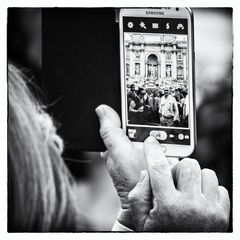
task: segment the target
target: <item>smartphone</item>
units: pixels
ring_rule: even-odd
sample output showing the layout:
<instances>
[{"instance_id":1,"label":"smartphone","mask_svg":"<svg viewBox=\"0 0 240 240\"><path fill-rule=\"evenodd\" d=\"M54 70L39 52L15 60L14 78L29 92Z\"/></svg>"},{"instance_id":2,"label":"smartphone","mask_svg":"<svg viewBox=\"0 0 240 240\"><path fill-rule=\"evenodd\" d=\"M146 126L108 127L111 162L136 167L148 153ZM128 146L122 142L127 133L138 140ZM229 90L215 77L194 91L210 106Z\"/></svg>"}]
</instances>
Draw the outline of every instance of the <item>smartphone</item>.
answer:
<instances>
[{"instance_id":1,"label":"smartphone","mask_svg":"<svg viewBox=\"0 0 240 240\"><path fill-rule=\"evenodd\" d=\"M193 15L190 9L186 8L128 8L120 10L119 17L120 41L121 81L121 96L122 126L130 140L137 143L141 143L149 136L154 136L161 144L165 152L166 156L181 157L186 157L192 153L196 144L195 117L194 62L194 46Z\"/></svg>"}]
</instances>

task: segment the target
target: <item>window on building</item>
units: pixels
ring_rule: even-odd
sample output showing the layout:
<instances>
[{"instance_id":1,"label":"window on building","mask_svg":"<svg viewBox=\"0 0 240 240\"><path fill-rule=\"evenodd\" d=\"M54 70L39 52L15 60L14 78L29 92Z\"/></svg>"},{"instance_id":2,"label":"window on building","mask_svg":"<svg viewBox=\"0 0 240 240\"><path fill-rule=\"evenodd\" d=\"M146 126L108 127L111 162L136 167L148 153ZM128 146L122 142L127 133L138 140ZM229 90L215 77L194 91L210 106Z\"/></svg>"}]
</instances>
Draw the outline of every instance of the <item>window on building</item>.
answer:
<instances>
[{"instance_id":1,"label":"window on building","mask_svg":"<svg viewBox=\"0 0 240 240\"><path fill-rule=\"evenodd\" d=\"M166 60L171 60L171 52L166 52Z\"/></svg>"},{"instance_id":2,"label":"window on building","mask_svg":"<svg viewBox=\"0 0 240 240\"><path fill-rule=\"evenodd\" d=\"M179 59L177 60L182 60L182 53L178 53L177 58Z\"/></svg>"},{"instance_id":3,"label":"window on building","mask_svg":"<svg viewBox=\"0 0 240 240\"><path fill-rule=\"evenodd\" d=\"M172 72L171 65L166 65L166 76L168 77L172 77Z\"/></svg>"},{"instance_id":4,"label":"window on building","mask_svg":"<svg viewBox=\"0 0 240 240\"><path fill-rule=\"evenodd\" d=\"M177 69L177 78L179 79L183 79L183 67L182 66L178 66Z\"/></svg>"},{"instance_id":5,"label":"window on building","mask_svg":"<svg viewBox=\"0 0 240 240\"><path fill-rule=\"evenodd\" d=\"M140 75L140 64L139 63L135 63L135 75Z\"/></svg>"},{"instance_id":6,"label":"window on building","mask_svg":"<svg viewBox=\"0 0 240 240\"><path fill-rule=\"evenodd\" d=\"M126 75L129 75L130 73L130 64L128 62L126 65Z\"/></svg>"},{"instance_id":7,"label":"window on building","mask_svg":"<svg viewBox=\"0 0 240 240\"><path fill-rule=\"evenodd\" d=\"M140 51L136 51L135 54L136 59L140 59Z\"/></svg>"}]
</instances>

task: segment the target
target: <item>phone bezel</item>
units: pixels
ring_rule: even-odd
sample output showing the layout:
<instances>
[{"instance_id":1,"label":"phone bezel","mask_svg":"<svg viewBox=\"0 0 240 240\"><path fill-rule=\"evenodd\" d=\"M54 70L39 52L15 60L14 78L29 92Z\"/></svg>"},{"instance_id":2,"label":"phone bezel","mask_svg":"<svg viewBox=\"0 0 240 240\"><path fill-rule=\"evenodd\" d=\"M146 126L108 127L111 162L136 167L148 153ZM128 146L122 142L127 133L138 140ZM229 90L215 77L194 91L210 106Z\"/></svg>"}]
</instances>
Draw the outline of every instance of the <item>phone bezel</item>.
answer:
<instances>
[{"instance_id":1,"label":"phone bezel","mask_svg":"<svg viewBox=\"0 0 240 240\"><path fill-rule=\"evenodd\" d=\"M193 19L193 14L190 8L176 8L125 8L120 10L119 17L120 44L121 80L121 97L122 125L123 129L126 133L126 125L127 127L126 118L126 103L125 74L124 63L125 65L124 52L124 47L123 24L123 17L139 17L162 18L183 18L187 19L188 23L188 52L189 86L190 91L189 92L190 113L189 117L190 139L190 145L186 145L170 144L161 143L161 145L165 147L165 152L166 156L177 157L185 157L190 155L193 151L196 144L196 120L195 113L196 115L195 106L195 92L194 69L194 42ZM146 13L147 10L156 11L160 11L164 14L160 16L159 15L147 14Z\"/></svg>"}]
</instances>

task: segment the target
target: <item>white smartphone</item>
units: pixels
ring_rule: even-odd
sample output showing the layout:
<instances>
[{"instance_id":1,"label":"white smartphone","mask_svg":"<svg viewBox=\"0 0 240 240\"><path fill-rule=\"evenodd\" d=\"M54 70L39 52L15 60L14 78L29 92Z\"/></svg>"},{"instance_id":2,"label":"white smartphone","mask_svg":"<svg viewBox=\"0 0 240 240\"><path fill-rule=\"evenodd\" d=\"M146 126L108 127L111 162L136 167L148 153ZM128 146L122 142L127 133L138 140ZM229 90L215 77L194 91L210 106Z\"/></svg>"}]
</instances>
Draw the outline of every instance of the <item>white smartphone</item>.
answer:
<instances>
[{"instance_id":1,"label":"white smartphone","mask_svg":"<svg viewBox=\"0 0 240 240\"><path fill-rule=\"evenodd\" d=\"M192 153L196 144L195 117L194 62L194 50L193 15L190 9L186 8L128 8L120 10L119 17L120 39L121 73L121 93L122 115L122 126L130 140L134 142L142 142L149 136L154 136L161 144L165 152L166 156L181 157L186 157Z\"/></svg>"}]
</instances>

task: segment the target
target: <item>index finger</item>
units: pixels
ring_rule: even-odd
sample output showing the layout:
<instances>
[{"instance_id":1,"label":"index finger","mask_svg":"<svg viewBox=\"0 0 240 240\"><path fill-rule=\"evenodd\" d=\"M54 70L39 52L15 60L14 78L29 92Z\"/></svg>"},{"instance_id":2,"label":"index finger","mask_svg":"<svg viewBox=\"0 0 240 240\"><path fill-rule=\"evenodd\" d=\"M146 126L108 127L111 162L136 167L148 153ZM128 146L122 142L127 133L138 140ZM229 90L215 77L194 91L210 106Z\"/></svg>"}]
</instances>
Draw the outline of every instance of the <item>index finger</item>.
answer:
<instances>
[{"instance_id":1,"label":"index finger","mask_svg":"<svg viewBox=\"0 0 240 240\"><path fill-rule=\"evenodd\" d=\"M149 137L145 140L144 145L144 151L145 157L147 161L148 171L150 176L150 180L153 194L156 198L160 200L160 199L172 197L173 194L176 193L176 188L175 188L170 166L168 161L163 151L162 150L161 146L158 142L154 137Z\"/></svg>"}]
</instances>

